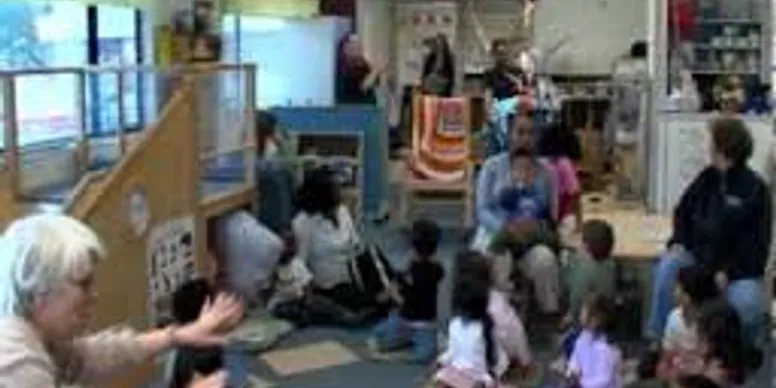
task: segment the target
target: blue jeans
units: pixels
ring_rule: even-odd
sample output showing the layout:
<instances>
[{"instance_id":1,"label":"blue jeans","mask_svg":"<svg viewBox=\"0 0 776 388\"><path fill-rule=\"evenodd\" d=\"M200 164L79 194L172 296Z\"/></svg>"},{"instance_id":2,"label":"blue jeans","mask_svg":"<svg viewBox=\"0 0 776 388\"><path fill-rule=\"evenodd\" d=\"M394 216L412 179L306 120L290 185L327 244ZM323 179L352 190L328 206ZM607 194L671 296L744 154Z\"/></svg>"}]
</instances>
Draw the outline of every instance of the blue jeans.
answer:
<instances>
[{"instance_id":1,"label":"blue jeans","mask_svg":"<svg viewBox=\"0 0 776 388\"><path fill-rule=\"evenodd\" d=\"M669 250L661 255L654 271L650 317L647 324L647 336L652 339L662 338L668 316L674 307L674 291L679 270L694 263L693 257L687 251ZM727 290L727 298L732 307L736 309L741 320L745 335L756 345L760 345L764 338L766 328L765 316L767 312L765 308L765 286L762 278L736 280L730 283Z\"/></svg>"},{"instance_id":2,"label":"blue jeans","mask_svg":"<svg viewBox=\"0 0 776 388\"><path fill-rule=\"evenodd\" d=\"M396 351L407 347L412 346L412 362L427 363L431 361L436 357L437 351L437 333L433 322L424 322L422 327L412 325L401 317L397 311L393 311L381 322L373 329L373 333L380 351Z\"/></svg>"}]
</instances>

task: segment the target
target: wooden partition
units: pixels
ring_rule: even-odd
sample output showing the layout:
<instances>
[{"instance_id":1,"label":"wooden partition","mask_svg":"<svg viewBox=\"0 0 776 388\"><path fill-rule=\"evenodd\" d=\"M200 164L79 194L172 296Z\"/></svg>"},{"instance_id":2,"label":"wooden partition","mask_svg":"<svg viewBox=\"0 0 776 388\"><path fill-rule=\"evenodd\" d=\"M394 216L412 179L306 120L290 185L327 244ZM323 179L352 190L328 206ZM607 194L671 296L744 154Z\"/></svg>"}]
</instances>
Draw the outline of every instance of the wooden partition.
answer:
<instances>
[{"instance_id":1,"label":"wooden partition","mask_svg":"<svg viewBox=\"0 0 776 388\"><path fill-rule=\"evenodd\" d=\"M202 230L201 220L197 216L198 197L197 190L199 151L196 131L191 130L195 125L195 95L191 86L184 86L171 100L163 111L157 124L151 127L146 136L137 147L132 148L116 167L92 189L84 188L86 195L79 196L71 206L73 216L82 219L94 229L102 239L107 249L108 259L99 266L96 285L99 295L96 308L96 327L103 327L119 324L129 324L140 329L148 325L149 300L148 255L147 250L149 239L155 228L169 221L192 216L196 227L195 237ZM148 220L146 228L140 230L130 222L130 196L140 192L146 199ZM140 380L147 378L150 371L150 366L126 380L121 386L140 386Z\"/></svg>"}]
</instances>

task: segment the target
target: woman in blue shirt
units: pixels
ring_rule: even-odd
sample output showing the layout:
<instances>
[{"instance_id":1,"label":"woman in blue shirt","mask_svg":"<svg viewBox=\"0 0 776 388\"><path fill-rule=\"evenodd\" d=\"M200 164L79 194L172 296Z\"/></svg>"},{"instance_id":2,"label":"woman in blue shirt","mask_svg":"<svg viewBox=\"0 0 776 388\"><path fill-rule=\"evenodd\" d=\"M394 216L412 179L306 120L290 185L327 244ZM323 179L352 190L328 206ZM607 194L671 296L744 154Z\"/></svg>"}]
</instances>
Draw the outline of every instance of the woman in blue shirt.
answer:
<instances>
[{"instance_id":1,"label":"woman in blue shirt","mask_svg":"<svg viewBox=\"0 0 776 388\"><path fill-rule=\"evenodd\" d=\"M510 150L493 156L486 160L479 173L476 191L476 207L478 227L473 244L474 249L487 252L494 236L504 233L534 234L540 231L541 225L539 221L523 218L512 219L502 205L502 192L516 186L512 170L512 160L518 150L535 149L533 121L527 117L518 117L511 132ZM554 253L546 244L536 244L529 249L523 257L516 258L522 270L534 283L539 306L544 313L557 313L560 293L559 267ZM534 157L534 162L537 168L531 189L544 197L550 221L557 220L557 191L554 177L542 161Z\"/></svg>"}]
</instances>

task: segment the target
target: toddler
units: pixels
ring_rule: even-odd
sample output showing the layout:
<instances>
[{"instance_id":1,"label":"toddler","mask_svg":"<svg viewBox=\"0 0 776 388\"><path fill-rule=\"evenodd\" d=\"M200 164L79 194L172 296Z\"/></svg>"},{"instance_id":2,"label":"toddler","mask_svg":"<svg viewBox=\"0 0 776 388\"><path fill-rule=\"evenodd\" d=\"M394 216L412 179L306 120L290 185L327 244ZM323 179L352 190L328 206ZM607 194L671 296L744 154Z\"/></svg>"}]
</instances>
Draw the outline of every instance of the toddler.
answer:
<instances>
[{"instance_id":1,"label":"toddler","mask_svg":"<svg viewBox=\"0 0 776 388\"><path fill-rule=\"evenodd\" d=\"M544 195L534 187L534 181L538 167L535 162L533 154L529 150L521 149L517 149L512 155L511 161L513 186L503 189L500 194L500 206L507 214L507 220L512 222L522 220L532 220L536 221L549 219L549 206Z\"/></svg>"},{"instance_id":2,"label":"toddler","mask_svg":"<svg viewBox=\"0 0 776 388\"><path fill-rule=\"evenodd\" d=\"M176 350L172 355L169 362L165 380L169 382L169 388L180 388L189 387L196 377L209 375L224 368L224 359L222 346L216 346L208 348L195 348L183 347ZM177 324L184 325L196 321L205 303L214 293L209 283L203 279L196 279L183 284L172 294L172 312Z\"/></svg>"},{"instance_id":3,"label":"toddler","mask_svg":"<svg viewBox=\"0 0 776 388\"><path fill-rule=\"evenodd\" d=\"M702 362L698 352L698 342L696 326L700 309L705 304L718 298L719 292L712 275L698 266L690 266L679 270L675 294L677 305L669 315L662 342L661 359L658 376L662 378L667 378L693 370L697 370L697 365Z\"/></svg>"},{"instance_id":4,"label":"toddler","mask_svg":"<svg viewBox=\"0 0 776 388\"><path fill-rule=\"evenodd\" d=\"M438 386L451 388L486 387L498 387L509 366L507 354L496 339L494 326L494 321L488 311L492 286L485 275L476 270L470 270L469 266L476 263L477 254L468 252L458 256L459 267L456 274L452 300L453 315L448 327L448 342L446 351L441 355L438 362L441 367L433 379Z\"/></svg>"},{"instance_id":5,"label":"toddler","mask_svg":"<svg viewBox=\"0 0 776 388\"><path fill-rule=\"evenodd\" d=\"M431 361L436 355L437 349L436 336L437 300L438 286L444 274L444 270L435 257L440 237L440 229L433 221L421 220L413 223L411 242L413 250L409 268L406 272L399 275L388 291L390 299L398 306L398 311L393 312L374 329L375 344L378 351L393 351L408 345L413 346L412 361L423 363Z\"/></svg>"},{"instance_id":6,"label":"toddler","mask_svg":"<svg viewBox=\"0 0 776 388\"><path fill-rule=\"evenodd\" d=\"M724 301L718 301L705 304L700 310L697 327L699 351L703 358L704 366L697 373L702 374L722 388L738 387L745 383L751 372L759 368L762 362L763 354L758 350L753 348L744 337L740 319L736 311Z\"/></svg>"},{"instance_id":7,"label":"toddler","mask_svg":"<svg viewBox=\"0 0 776 388\"><path fill-rule=\"evenodd\" d=\"M580 388L619 388L623 386L621 377L622 357L620 349L610 342L612 328L614 308L613 303L610 298L600 294L593 294L587 298L581 309L582 330L574 345L566 372L566 376L571 384Z\"/></svg>"}]
</instances>

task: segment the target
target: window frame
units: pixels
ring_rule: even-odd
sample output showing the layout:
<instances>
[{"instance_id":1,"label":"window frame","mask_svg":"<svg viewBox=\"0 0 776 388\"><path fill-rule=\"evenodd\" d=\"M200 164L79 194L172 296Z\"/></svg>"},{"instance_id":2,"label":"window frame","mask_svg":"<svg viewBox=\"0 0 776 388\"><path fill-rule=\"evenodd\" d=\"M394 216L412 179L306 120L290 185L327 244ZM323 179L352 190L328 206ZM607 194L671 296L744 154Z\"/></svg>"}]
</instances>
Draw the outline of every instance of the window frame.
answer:
<instances>
[{"instance_id":1,"label":"window frame","mask_svg":"<svg viewBox=\"0 0 776 388\"><path fill-rule=\"evenodd\" d=\"M98 5L84 5L84 11L86 15L86 58L84 58L86 66L99 66L100 53L99 46L100 33L99 28L99 20L100 14ZM147 17L146 11L140 8L131 8L133 12L134 46L136 65L143 65L147 59L145 44L147 31L146 27ZM137 104L139 125L134 125L124 129L124 133L130 133L142 131L147 118L144 89L145 89L145 79L139 72L135 75L137 88L134 94ZM72 142L72 138L62 138L41 141L19 146L20 150L24 152L55 149ZM102 128L98 125L91 125L86 135L87 140L109 137L117 135L118 129ZM95 98L96 103L86 112L88 117L83 118L90 120L94 124L100 123L101 99ZM94 78L90 78L85 86L86 93L99 97L99 82ZM3 142L0 146L0 153L4 153L8 148Z\"/></svg>"}]
</instances>

